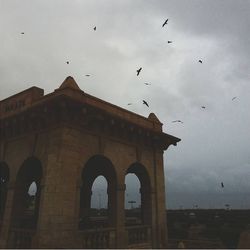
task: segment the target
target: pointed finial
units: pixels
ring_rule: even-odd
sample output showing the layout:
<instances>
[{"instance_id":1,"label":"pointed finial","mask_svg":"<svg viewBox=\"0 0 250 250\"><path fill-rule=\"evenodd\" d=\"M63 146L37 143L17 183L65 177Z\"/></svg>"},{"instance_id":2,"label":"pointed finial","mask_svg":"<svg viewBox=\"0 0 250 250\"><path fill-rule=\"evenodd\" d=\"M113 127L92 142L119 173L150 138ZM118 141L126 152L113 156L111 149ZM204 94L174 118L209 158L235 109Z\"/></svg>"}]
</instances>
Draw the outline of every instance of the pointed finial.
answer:
<instances>
[{"instance_id":1,"label":"pointed finial","mask_svg":"<svg viewBox=\"0 0 250 250\"><path fill-rule=\"evenodd\" d=\"M69 76L63 81L64 82L60 85L59 89L70 88L80 90L79 86L78 86L73 77Z\"/></svg>"},{"instance_id":2,"label":"pointed finial","mask_svg":"<svg viewBox=\"0 0 250 250\"><path fill-rule=\"evenodd\" d=\"M162 123L160 121L154 113L150 113L148 117L148 119L157 123Z\"/></svg>"}]
</instances>

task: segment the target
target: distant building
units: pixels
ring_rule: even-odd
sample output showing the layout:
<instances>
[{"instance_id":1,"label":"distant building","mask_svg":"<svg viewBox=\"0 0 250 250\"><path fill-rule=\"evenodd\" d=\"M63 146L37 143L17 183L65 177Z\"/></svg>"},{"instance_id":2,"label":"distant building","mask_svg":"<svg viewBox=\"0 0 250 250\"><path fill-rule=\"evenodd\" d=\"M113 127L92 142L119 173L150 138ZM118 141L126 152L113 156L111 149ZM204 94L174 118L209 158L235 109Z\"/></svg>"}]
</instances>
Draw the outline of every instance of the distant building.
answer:
<instances>
[{"instance_id":1,"label":"distant building","mask_svg":"<svg viewBox=\"0 0 250 250\"><path fill-rule=\"evenodd\" d=\"M32 87L6 99L0 102L0 167L1 179L0 248L119 248L142 247L163 248L167 247L167 239L165 205L165 194L163 160L163 153L171 144L175 146L180 139L162 132L162 124L153 112L146 118L87 94L80 89L72 77L67 77L60 87L52 93L45 95L43 89ZM140 225L134 226L125 225L125 214L124 197L126 187L124 183L127 173L134 173L140 181L141 203L142 220ZM95 220L90 218L91 188L94 181L101 174L107 179L108 207L107 218ZM36 186L36 192L32 195L28 193L31 184Z\"/></svg>"}]
</instances>

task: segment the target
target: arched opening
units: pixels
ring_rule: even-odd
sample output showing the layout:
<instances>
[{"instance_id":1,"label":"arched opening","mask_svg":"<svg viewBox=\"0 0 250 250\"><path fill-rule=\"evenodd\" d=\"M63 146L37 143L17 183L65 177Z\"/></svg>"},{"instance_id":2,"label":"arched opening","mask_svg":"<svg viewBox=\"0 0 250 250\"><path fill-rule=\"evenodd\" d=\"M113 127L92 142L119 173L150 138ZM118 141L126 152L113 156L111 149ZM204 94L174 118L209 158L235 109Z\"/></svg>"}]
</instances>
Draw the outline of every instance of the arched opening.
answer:
<instances>
[{"instance_id":1,"label":"arched opening","mask_svg":"<svg viewBox=\"0 0 250 250\"><path fill-rule=\"evenodd\" d=\"M18 172L16 181L14 197L13 204L11 226L12 228L27 229L36 229L39 211L39 205L41 189L40 186L42 175L42 167L40 161L33 157L25 160Z\"/></svg>"},{"instance_id":2,"label":"arched opening","mask_svg":"<svg viewBox=\"0 0 250 250\"><path fill-rule=\"evenodd\" d=\"M129 181L126 184L126 191L125 204L126 204L127 198L132 194L128 193L131 192L129 188L130 183L128 178L130 178L132 182L131 176L132 177L134 178L134 182L135 190L139 188L139 191L140 195L139 196L138 191L134 192L134 200L132 199L129 201L135 201L135 203L131 202L129 203L134 205L137 203L138 205L133 207L133 211L132 216L136 217L135 224L151 225L151 210L152 212L151 203L151 190L150 179L146 169L142 164L138 163L133 163L128 169L126 175L125 181ZM128 219L128 216L126 216L126 219ZM126 205L125 205L125 209L126 209ZM136 176L137 178L134 177Z\"/></svg>"},{"instance_id":3,"label":"arched opening","mask_svg":"<svg viewBox=\"0 0 250 250\"><path fill-rule=\"evenodd\" d=\"M107 190L107 181L105 177L103 176L98 176L93 183L92 188L91 207L91 208L99 210L106 209L107 209L108 202L107 197L108 199ZM98 211L98 213L93 213L96 214L96 215L100 213L102 214L106 212L102 211Z\"/></svg>"},{"instance_id":4,"label":"arched opening","mask_svg":"<svg viewBox=\"0 0 250 250\"><path fill-rule=\"evenodd\" d=\"M125 194L125 221L127 226L131 225L135 225L142 224L141 203L141 197L140 190L141 186L140 182L138 178L135 174L129 173L128 173L125 178L126 191Z\"/></svg>"},{"instance_id":5,"label":"arched opening","mask_svg":"<svg viewBox=\"0 0 250 250\"><path fill-rule=\"evenodd\" d=\"M94 181L92 187L91 206L91 210L90 214L93 224L94 224L99 227L105 227L108 225L108 221L107 217L108 215L108 209L107 211L108 205L108 196L107 191L108 185L106 178L103 176L98 176Z\"/></svg>"},{"instance_id":6,"label":"arched opening","mask_svg":"<svg viewBox=\"0 0 250 250\"><path fill-rule=\"evenodd\" d=\"M9 179L9 169L6 163L4 162L0 162L0 230L3 221L5 208L6 204L7 196L7 187Z\"/></svg>"},{"instance_id":7,"label":"arched opening","mask_svg":"<svg viewBox=\"0 0 250 250\"><path fill-rule=\"evenodd\" d=\"M116 201L116 174L113 166L110 160L105 157L100 155L97 155L90 158L85 165L82 171L82 182L80 194L80 204L79 225L79 229L82 230L100 227L114 227L115 223Z\"/></svg>"},{"instance_id":8,"label":"arched opening","mask_svg":"<svg viewBox=\"0 0 250 250\"><path fill-rule=\"evenodd\" d=\"M26 210L27 210L26 213L30 215L28 216L33 216L35 215L35 211L36 205L35 207L37 196L37 185L35 181L33 181L30 185L28 189L28 196Z\"/></svg>"}]
</instances>

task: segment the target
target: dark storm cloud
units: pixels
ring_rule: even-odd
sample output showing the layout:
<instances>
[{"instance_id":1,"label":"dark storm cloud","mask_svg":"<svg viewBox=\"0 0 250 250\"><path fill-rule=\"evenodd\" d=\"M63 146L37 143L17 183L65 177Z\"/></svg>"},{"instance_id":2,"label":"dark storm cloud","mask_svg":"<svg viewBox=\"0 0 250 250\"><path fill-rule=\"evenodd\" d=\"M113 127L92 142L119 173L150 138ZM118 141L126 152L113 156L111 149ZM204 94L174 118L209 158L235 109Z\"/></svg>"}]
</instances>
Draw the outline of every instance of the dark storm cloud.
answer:
<instances>
[{"instance_id":1,"label":"dark storm cloud","mask_svg":"<svg viewBox=\"0 0 250 250\"><path fill-rule=\"evenodd\" d=\"M82 89L88 93L145 116L153 111L164 124L164 131L183 139L176 147L171 146L164 155L168 198L172 202L173 192L183 193L186 189L189 193L200 190L196 197L202 197L202 192L215 197L215 201L219 201L217 187L222 179L226 184L226 194L234 199L234 194L250 189L249 157L250 97L249 73L250 63L250 38L249 34L250 16L250 1L232 1L228 0L208 1L203 0L141 1L109 1L68 1L60 0L49 1L12 0L8 1L0 1L0 28L2 33L0 59L0 95L1 99L34 85L44 88L47 94L57 88L67 75L72 75ZM143 67L140 77L136 77L136 69ZM162 29L162 23L169 17L169 23ZM149 103L150 109L141 103L144 99ZM177 119L183 120L183 124L171 123ZM172 40L173 44L167 44L167 40ZM127 107L128 101L134 104ZM231 100L233 96L238 96L235 100ZM204 63L197 63L200 58ZM150 86L143 85L149 81ZM85 74L91 74L86 79ZM207 106L204 111L201 106ZM93 30L96 25L97 31Z\"/></svg>"}]
</instances>

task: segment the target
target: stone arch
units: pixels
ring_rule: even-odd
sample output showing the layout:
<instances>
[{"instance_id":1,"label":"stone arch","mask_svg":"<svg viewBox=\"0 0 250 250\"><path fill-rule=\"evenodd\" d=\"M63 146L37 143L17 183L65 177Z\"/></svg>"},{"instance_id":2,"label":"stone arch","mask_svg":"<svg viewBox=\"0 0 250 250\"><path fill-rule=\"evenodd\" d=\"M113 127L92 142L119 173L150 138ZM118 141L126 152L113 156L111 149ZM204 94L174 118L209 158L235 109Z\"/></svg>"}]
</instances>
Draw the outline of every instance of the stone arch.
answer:
<instances>
[{"instance_id":1,"label":"stone arch","mask_svg":"<svg viewBox=\"0 0 250 250\"><path fill-rule=\"evenodd\" d=\"M149 225L153 224L152 223L152 205L151 198L152 200L151 193L151 184L150 177L147 170L145 166L140 163L136 162L132 164L131 164L128 168L125 175L130 174L135 174L138 178L140 183L141 203L141 216L142 224Z\"/></svg>"},{"instance_id":2,"label":"stone arch","mask_svg":"<svg viewBox=\"0 0 250 250\"><path fill-rule=\"evenodd\" d=\"M7 187L10 177L9 169L8 165L4 162L0 162L0 230L1 228L2 222L4 217L4 213L6 204L7 196L7 191L8 191Z\"/></svg>"},{"instance_id":3,"label":"stone arch","mask_svg":"<svg viewBox=\"0 0 250 250\"><path fill-rule=\"evenodd\" d=\"M92 186L94 182L97 177L102 176L107 180L108 206L107 208L108 212L108 226L115 226L116 206L116 194L117 178L115 169L111 161L106 157L102 155L94 155L87 161L83 168L81 176L82 178L81 185L80 198L79 229L84 229L92 227L90 220L91 194L92 196Z\"/></svg>"},{"instance_id":4,"label":"stone arch","mask_svg":"<svg viewBox=\"0 0 250 250\"><path fill-rule=\"evenodd\" d=\"M37 226L38 217L39 213L39 208L41 192L41 181L43 172L42 167L41 161L34 157L29 157L24 161L19 170L17 174L15 186L13 203L11 221L11 228L30 229L35 230ZM36 187L36 191L35 196L28 194L31 184L35 182Z\"/></svg>"}]
</instances>

